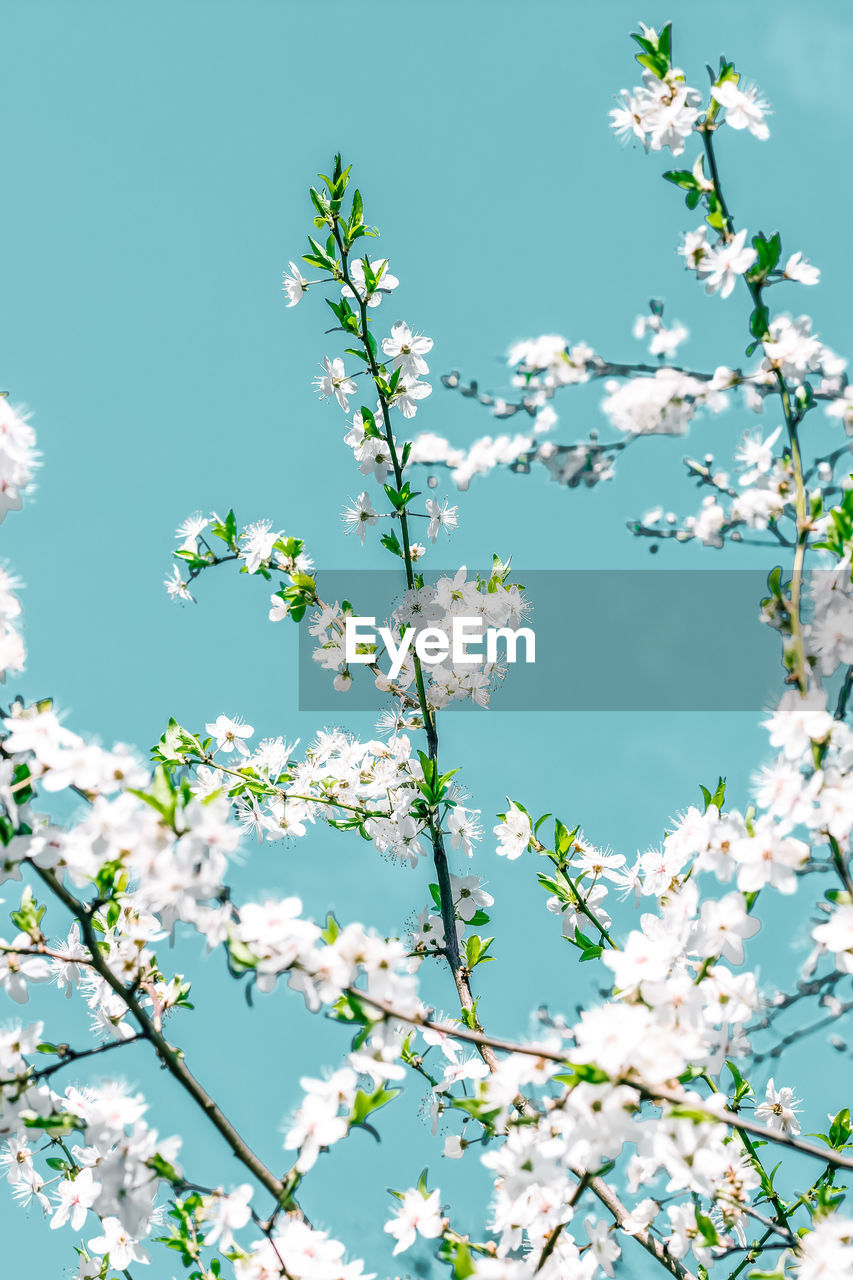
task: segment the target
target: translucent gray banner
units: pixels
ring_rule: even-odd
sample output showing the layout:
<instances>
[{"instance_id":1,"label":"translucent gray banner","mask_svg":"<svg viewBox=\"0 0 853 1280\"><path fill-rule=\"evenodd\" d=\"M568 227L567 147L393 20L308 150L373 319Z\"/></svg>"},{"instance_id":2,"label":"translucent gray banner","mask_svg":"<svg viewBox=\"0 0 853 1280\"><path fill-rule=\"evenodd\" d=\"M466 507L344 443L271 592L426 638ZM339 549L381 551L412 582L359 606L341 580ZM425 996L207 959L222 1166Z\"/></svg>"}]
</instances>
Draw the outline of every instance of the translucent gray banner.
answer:
<instances>
[{"instance_id":1,"label":"translucent gray banner","mask_svg":"<svg viewBox=\"0 0 853 1280\"><path fill-rule=\"evenodd\" d=\"M532 610L525 624L535 631L536 657L532 665L522 661L508 667L505 680L493 689L491 711L759 711L777 699L783 682L780 635L760 619L760 600L768 595L766 570L515 570L510 580L523 585ZM340 713L346 710L380 710L390 697L376 688L372 673L365 667L352 667L353 683L345 693L333 689L333 671L325 670L312 658L317 641L309 632L310 614L300 624L299 661L299 709ZM383 624L403 595L400 573L393 570L344 571L320 570L317 580L321 598L328 603L348 601L359 616L376 616L377 627ZM425 574L426 582L436 582L442 571ZM451 702L453 709L473 705L469 702Z\"/></svg>"}]
</instances>

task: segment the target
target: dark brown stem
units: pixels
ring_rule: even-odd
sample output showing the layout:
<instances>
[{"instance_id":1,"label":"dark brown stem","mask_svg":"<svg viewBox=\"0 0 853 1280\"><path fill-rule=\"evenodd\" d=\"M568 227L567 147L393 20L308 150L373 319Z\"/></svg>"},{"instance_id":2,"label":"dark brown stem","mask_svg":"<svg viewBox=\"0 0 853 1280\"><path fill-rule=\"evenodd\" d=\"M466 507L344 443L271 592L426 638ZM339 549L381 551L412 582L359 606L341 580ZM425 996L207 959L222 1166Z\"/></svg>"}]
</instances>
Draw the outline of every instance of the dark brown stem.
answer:
<instances>
[{"instance_id":1,"label":"dark brown stem","mask_svg":"<svg viewBox=\"0 0 853 1280\"><path fill-rule=\"evenodd\" d=\"M104 960L88 908L64 887L52 871L33 866L36 872L45 884L72 914L80 925L84 940L92 956L92 966L124 1003L138 1024L141 1036L150 1042L163 1065L196 1103L227 1143L234 1155L279 1202L286 1193L286 1185L270 1171L248 1146L212 1098L190 1072L184 1061L182 1052L170 1045L142 1007L133 991L124 985Z\"/></svg>"},{"instance_id":2,"label":"dark brown stem","mask_svg":"<svg viewBox=\"0 0 853 1280\"><path fill-rule=\"evenodd\" d=\"M494 1042L484 1035L475 1013L475 1002L470 981L470 971L462 962L456 932L456 918L446 854L438 812L431 810L429 825L433 856L439 887L440 906L444 933L444 952L453 976L461 1006L477 1029L466 1037L476 1045L483 1060L493 1073L499 1065ZM333 222L332 230L342 261L342 276L359 305L360 329L358 336L366 355L368 367L375 383L382 411L384 429L398 491L402 487L403 479L392 431L388 403L378 386L379 370L368 336L367 301L362 299L349 274L348 257L337 223ZM414 664L417 691L427 742L427 753L438 769L438 736L435 717L428 704L419 659L415 655ZM661 1262L679 1280L696 1280L679 1262L670 1257L662 1244L644 1231L635 1237L641 1245ZM589 1180L590 1189L621 1223L629 1212L600 1178ZM399 512L407 586L411 588L415 584L406 509ZM513 1104L522 1115L532 1110L528 1100L520 1093ZM577 1171L578 1180L584 1180L585 1174ZM356 992L357 997L364 998L363 993Z\"/></svg>"}]
</instances>

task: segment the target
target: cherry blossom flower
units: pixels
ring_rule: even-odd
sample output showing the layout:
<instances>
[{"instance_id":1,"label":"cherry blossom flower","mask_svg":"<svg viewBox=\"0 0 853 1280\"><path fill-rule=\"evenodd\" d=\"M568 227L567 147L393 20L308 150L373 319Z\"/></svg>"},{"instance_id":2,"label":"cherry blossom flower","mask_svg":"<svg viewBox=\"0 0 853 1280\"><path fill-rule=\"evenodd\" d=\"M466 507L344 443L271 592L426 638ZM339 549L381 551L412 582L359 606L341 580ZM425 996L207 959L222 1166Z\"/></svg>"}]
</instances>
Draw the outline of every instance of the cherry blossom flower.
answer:
<instances>
[{"instance_id":1,"label":"cherry blossom flower","mask_svg":"<svg viewBox=\"0 0 853 1280\"><path fill-rule=\"evenodd\" d=\"M676 157L683 152L685 141L690 135L698 118L701 96L698 91L686 85L679 70L673 67L662 80L650 70L643 73L643 85L630 93L626 90L622 91L623 105L610 112L612 125L621 141L633 137L638 138L646 149L657 150L669 148Z\"/></svg>"},{"instance_id":2,"label":"cherry blossom flower","mask_svg":"<svg viewBox=\"0 0 853 1280\"><path fill-rule=\"evenodd\" d=\"M357 389L355 381L346 375L343 359L339 357L332 358L324 357L323 365L325 372L313 381L318 394L324 398L335 397L344 412L348 412L349 406L348 396L355 394Z\"/></svg>"},{"instance_id":3,"label":"cherry blossom flower","mask_svg":"<svg viewBox=\"0 0 853 1280\"><path fill-rule=\"evenodd\" d=\"M797 1100L792 1089L786 1086L777 1090L772 1076L767 1083L765 1100L758 1104L755 1109L755 1117L767 1123L769 1129L796 1137L802 1131L796 1116Z\"/></svg>"},{"instance_id":4,"label":"cherry blossom flower","mask_svg":"<svg viewBox=\"0 0 853 1280\"><path fill-rule=\"evenodd\" d=\"M427 499L425 503L427 512L430 517L428 529L428 535L431 541L435 543L440 528L445 528L449 533L458 523L458 506L450 507L447 499L440 505L435 499Z\"/></svg>"},{"instance_id":5,"label":"cherry blossom flower","mask_svg":"<svg viewBox=\"0 0 853 1280\"><path fill-rule=\"evenodd\" d=\"M387 260L370 260L370 268L377 280L376 288L369 291L366 284L364 263L357 259L350 264L349 273L355 287L355 292L347 285L343 286L341 292L343 297L351 298L357 295L362 301L366 301L368 307L374 308L380 305L384 294L392 292L399 284L398 278L387 271Z\"/></svg>"},{"instance_id":6,"label":"cherry blossom flower","mask_svg":"<svg viewBox=\"0 0 853 1280\"><path fill-rule=\"evenodd\" d=\"M207 733L214 738L216 745L216 751L220 750L227 754L236 750L241 755L248 757L250 752L245 740L251 737L255 729L238 718L231 719L223 714L218 716L214 722L206 724L205 728Z\"/></svg>"},{"instance_id":7,"label":"cherry blossom flower","mask_svg":"<svg viewBox=\"0 0 853 1280\"><path fill-rule=\"evenodd\" d=\"M726 110L725 123L736 130L747 129L760 140L766 140L769 136L769 128L764 118L770 109L768 103L759 97L759 90L754 86L741 87L732 79L727 79L721 84L712 86L711 95Z\"/></svg>"},{"instance_id":8,"label":"cherry blossom flower","mask_svg":"<svg viewBox=\"0 0 853 1280\"><path fill-rule=\"evenodd\" d=\"M504 819L493 828L493 833L498 839L498 854L513 860L519 857L527 848L533 833L529 816L510 800L510 807Z\"/></svg>"},{"instance_id":9,"label":"cherry blossom flower","mask_svg":"<svg viewBox=\"0 0 853 1280\"><path fill-rule=\"evenodd\" d=\"M747 231L743 229L726 242L708 248L702 257L698 267L699 278L706 280L706 291L711 294L719 291L722 298L727 298L732 292L738 277L744 274L757 260L757 254L754 248L745 246Z\"/></svg>"},{"instance_id":10,"label":"cherry blossom flower","mask_svg":"<svg viewBox=\"0 0 853 1280\"><path fill-rule=\"evenodd\" d=\"M169 576L164 580L164 584L171 599L177 599L186 601L195 602L195 599L190 592L188 585L183 578L178 566L174 566Z\"/></svg>"},{"instance_id":11,"label":"cherry blossom flower","mask_svg":"<svg viewBox=\"0 0 853 1280\"><path fill-rule=\"evenodd\" d=\"M440 1214L440 1193L437 1189L427 1196L415 1188L405 1191L396 1210L396 1216L385 1224L385 1231L393 1236L397 1242L393 1251L394 1255L409 1249L418 1235L426 1239L433 1239L442 1234L446 1221Z\"/></svg>"},{"instance_id":12,"label":"cherry blossom flower","mask_svg":"<svg viewBox=\"0 0 853 1280\"><path fill-rule=\"evenodd\" d=\"M220 1252L228 1249L234 1244L234 1232L244 1227L251 1217L250 1201L253 1194L253 1188L247 1184L243 1184L230 1193L220 1193L205 1199L204 1208L204 1218L207 1228L205 1238L206 1244L211 1245L218 1241Z\"/></svg>"},{"instance_id":13,"label":"cherry blossom flower","mask_svg":"<svg viewBox=\"0 0 853 1280\"><path fill-rule=\"evenodd\" d=\"M482 887L483 881L477 875L470 875L462 877L450 874L451 888L455 907L458 914L462 920L469 921L477 911L493 905L495 899Z\"/></svg>"},{"instance_id":14,"label":"cherry blossom flower","mask_svg":"<svg viewBox=\"0 0 853 1280\"><path fill-rule=\"evenodd\" d=\"M416 379L428 373L430 369L423 357L433 349L433 339L420 334L413 334L408 325L401 321L392 325L391 336L382 340L382 353L391 358L394 368L400 368L403 378Z\"/></svg>"},{"instance_id":15,"label":"cherry blossom flower","mask_svg":"<svg viewBox=\"0 0 853 1280\"><path fill-rule=\"evenodd\" d=\"M291 260L289 264L289 273L283 273L283 291L288 295L288 301L286 305L289 308L296 306L308 291L307 281L303 278L299 267Z\"/></svg>"},{"instance_id":16,"label":"cherry blossom flower","mask_svg":"<svg viewBox=\"0 0 853 1280\"><path fill-rule=\"evenodd\" d=\"M432 385L414 378L401 377L393 403L400 411L404 418L410 419L415 416L420 401L432 394Z\"/></svg>"},{"instance_id":17,"label":"cherry blossom flower","mask_svg":"<svg viewBox=\"0 0 853 1280\"><path fill-rule=\"evenodd\" d=\"M367 491L363 491L353 505L345 509L342 515L342 519L347 527L346 533L355 531L364 545L367 526L376 524L378 520L378 514L373 508Z\"/></svg>"},{"instance_id":18,"label":"cherry blossom flower","mask_svg":"<svg viewBox=\"0 0 853 1280\"><path fill-rule=\"evenodd\" d=\"M30 490L35 471L39 464L39 454L35 448L36 434L29 422L29 415L23 408L13 406L5 395L0 398L0 523L8 512L21 510L23 498Z\"/></svg>"},{"instance_id":19,"label":"cherry blossom flower","mask_svg":"<svg viewBox=\"0 0 853 1280\"><path fill-rule=\"evenodd\" d=\"M783 273L786 279L799 282L808 285L814 285L819 282L820 274L820 269L810 264L808 260L804 258L802 252L798 251L788 258Z\"/></svg>"},{"instance_id":20,"label":"cherry blossom flower","mask_svg":"<svg viewBox=\"0 0 853 1280\"><path fill-rule=\"evenodd\" d=\"M834 1280L847 1274L853 1265L853 1220L835 1212L812 1221L812 1228L799 1242L799 1256L796 1261L798 1280Z\"/></svg>"},{"instance_id":21,"label":"cherry blossom flower","mask_svg":"<svg viewBox=\"0 0 853 1280\"><path fill-rule=\"evenodd\" d=\"M264 563L270 560L275 542L282 537L282 531L273 530L270 520L263 520L250 525L241 536L241 556L245 559L247 572L254 575Z\"/></svg>"},{"instance_id":22,"label":"cherry blossom flower","mask_svg":"<svg viewBox=\"0 0 853 1280\"><path fill-rule=\"evenodd\" d=\"M100 1183L95 1180L91 1168L82 1168L73 1179L64 1179L57 1188L58 1204L50 1222L51 1229L59 1229L69 1221L73 1231L78 1232L82 1229L89 1209L95 1204L101 1189Z\"/></svg>"},{"instance_id":23,"label":"cherry blossom flower","mask_svg":"<svg viewBox=\"0 0 853 1280\"><path fill-rule=\"evenodd\" d=\"M760 431L755 433L745 432L740 447L735 451L735 459L743 465L746 469L739 479L739 485L749 485L754 483L758 478L771 470L773 463L773 448L781 433L781 425L765 439Z\"/></svg>"},{"instance_id":24,"label":"cherry blossom flower","mask_svg":"<svg viewBox=\"0 0 853 1280\"><path fill-rule=\"evenodd\" d=\"M109 1256L110 1265L113 1269L121 1271L129 1267L132 1262L146 1263L150 1260L146 1250L134 1240L117 1217L108 1216L102 1220L103 1234L88 1241L89 1249L100 1256Z\"/></svg>"}]
</instances>

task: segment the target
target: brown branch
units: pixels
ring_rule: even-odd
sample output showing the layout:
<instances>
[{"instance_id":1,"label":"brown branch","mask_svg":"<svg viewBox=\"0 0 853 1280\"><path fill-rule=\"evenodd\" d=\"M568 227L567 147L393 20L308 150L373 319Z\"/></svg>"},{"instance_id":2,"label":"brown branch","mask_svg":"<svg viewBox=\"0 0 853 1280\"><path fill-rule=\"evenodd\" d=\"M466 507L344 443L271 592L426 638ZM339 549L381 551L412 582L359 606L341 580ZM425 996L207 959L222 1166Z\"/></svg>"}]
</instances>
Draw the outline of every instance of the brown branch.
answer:
<instances>
[{"instance_id":1,"label":"brown branch","mask_svg":"<svg viewBox=\"0 0 853 1280\"><path fill-rule=\"evenodd\" d=\"M484 1033L414 1015L403 1015L386 1003L369 996L357 988L348 988L346 993L374 1007L387 1016L415 1026L435 1030L441 1033L476 1045L493 1072L500 1065L495 1051L526 1054L540 1059L563 1063L566 1059L549 1050L535 1046L522 1045L488 1036ZM629 1217L629 1210L601 1177L589 1177L587 1171L572 1169L572 1174L590 1190L608 1210L620 1225ZM678 1280L696 1280L695 1276L678 1260L668 1253L663 1243L646 1231L634 1233L633 1238ZM528 1100L521 1097L514 1104L520 1112L530 1114L533 1110Z\"/></svg>"},{"instance_id":2,"label":"brown branch","mask_svg":"<svg viewBox=\"0 0 853 1280\"><path fill-rule=\"evenodd\" d=\"M37 1070L34 1074L34 1078L40 1080L46 1079L61 1070L81 1060L96 1056L136 1043L145 1038L142 1032L125 1039L109 1042L87 1050L72 1050L66 1045L55 1046L62 1053L59 1061L43 1069Z\"/></svg>"},{"instance_id":3,"label":"brown branch","mask_svg":"<svg viewBox=\"0 0 853 1280\"><path fill-rule=\"evenodd\" d=\"M163 1065L196 1103L223 1137L235 1156L271 1194L279 1202L287 1193L286 1185L270 1171L249 1147L212 1098L189 1070L184 1061L182 1052L170 1045L141 1006L134 992L122 983L103 958L88 908L63 886L53 872L34 865L35 872L79 922L85 942L92 956L92 965L107 984L123 1001L139 1026L141 1036L151 1043Z\"/></svg>"},{"instance_id":4,"label":"brown branch","mask_svg":"<svg viewBox=\"0 0 853 1280\"><path fill-rule=\"evenodd\" d=\"M853 1169L853 1157L847 1157L767 1127L724 1108L716 1108L684 1094L630 1077L617 1077L612 1083L633 1088L645 1099L654 1102L666 1102L698 1114L709 1122L724 1123L735 1129L743 1129L765 1140L816 1158L834 1167ZM544 1046L527 1045L496 1038L456 1025L438 1022L426 1017L403 1013L355 988L349 988L348 993L376 1008L386 1016L414 1026L436 1031L449 1037L510 1054L520 1054L563 1065L571 1065L570 1054L559 1054Z\"/></svg>"}]
</instances>

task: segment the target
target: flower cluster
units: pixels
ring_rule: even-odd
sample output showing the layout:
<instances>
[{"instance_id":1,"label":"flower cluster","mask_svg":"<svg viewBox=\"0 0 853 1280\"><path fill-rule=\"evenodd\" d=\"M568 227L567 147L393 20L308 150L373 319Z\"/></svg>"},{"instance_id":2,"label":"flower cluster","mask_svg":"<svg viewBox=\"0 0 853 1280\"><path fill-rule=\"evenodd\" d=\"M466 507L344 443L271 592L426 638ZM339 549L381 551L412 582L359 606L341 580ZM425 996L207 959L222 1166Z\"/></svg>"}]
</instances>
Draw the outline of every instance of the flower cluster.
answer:
<instances>
[{"instance_id":1,"label":"flower cluster","mask_svg":"<svg viewBox=\"0 0 853 1280\"><path fill-rule=\"evenodd\" d=\"M20 585L17 580L0 566L0 681L5 681L7 673L14 675L21 673L25 667L26 655L24 640L18 628L18 620L21 614L21 606L15 591Z\"/></svg>"},{"instance_id":2,"label":"flower cluster","mask_svg":"<svg viewBox=\"0 0 853 1280\"><path fill-rule=\"evenodd\" d=\"M382 649L367 647L362 660L371 668L378 690L393 694L415 711L420 703L413 690L419 675L415 645L422 634L438 645L446 656L424 670L422 677L427 707L435 711L455 700L470 700L481 706L488 706L494 685L505 676L506 668L498 661L489 659L482 646L486 631L490 628L510 634L521 630L532 609L521 587L508 582L509 567L495 557L490 575L469 578L465 565L452 577L442 575L434 583L422 582L406 591L382 632L384 643ZM346 646L347 611L336 602L313 615L309 629L317 641L312 657L322 668L335 672L335 687L347 689L353 678ZM457 657L453 640L454 619L470 620L470 643L481 648Z\"/></svg>"},{"instance_id":3,"label":"flower cluster","mask_svg":"<svg viewBox=\"0 0 853 1280\"><path fill-rule=\"evenodd\" d=\"M21 1204L37 1203L49 1218L52 1230L68 1225L76 1233L92 1233L88 1241L88 1256L97 1260L98 1275L104 1258L117 1270L150 1259L144 1243L157 1219L156 1203L162 1176L158 1169L181 1176L176 1161L181 1145L180 1137L162 1139L145 1122L146 1101L119 1082L107 1080L96 1086L70 1087L55 1093L28 1060L40 1049L55 1052L54 1047L43 1044L43 1023L24 1025L17 1023L0 1036L0 1090L5 1148L1 1157L14 1195ZM59 1140L77 1132L82 1140L70 1146L61 1141L62 1158L49 1159L47 1169L41 1159L43 1137ZM100 1219L100 1230L93 1231L89 1211Z\"/></svg>"},{"instance_id":4,"label":"flower cluster","mask_svg":"<svg viewBox=\"0 0 853 1280\"><path fill-rule=\"evenodd\" d=\"M749 291L752 369L703 373L667 365L686 333L663 323L660 303L634 327L659 363L618 365L555 334L517 344L509 354L515 402L485 398L498 418L526 413L531 430L457 451L436 435L398 441L392 426L428 398L430 340L399 320L378 340L371 325L399 284L384 258L354 256L357 241L373 234L341 160L311 195L316 232L302 261L322 274L309 281L294 262L283 280L289 308L321 286L348 348L324 359L316 390L350 416L345 439L360 474L381 486L361 493L344 518L362 540L384 521L380 543L400 566L400 599L388 603L388 627L361 654L379 690L393 698L374 739L322 729L304 750L281 736L262 738L238 715L218 714L195 733L172 720L146 764L128 746L99 747L66 728L50 703L13 702L0 719L0 884L23 884L0 950L0 988L19 1006L50 983L89 1017L92 1044L81 1050L45 1038L42 1020L0 1030L0 1158L13 1194L80 1238L78 1280L100 1280L149 1261L152 1244L164 1242L200 1280L218 1280L227 1264L237 1280L370 1280L342 1242L308 1221L296 1196L327 1153L360 1127L373 1133L409 1079L416 1079L447 1159L479 1158L492 1187L483 1239L461 1234L427 1173L393 1197L385 1229L396 1256L425 1241L460 1280L599 1280L637 1245L680 1280L758 1261L763 1275L811 1280L853 1272L853 1230L835 1172L852 1168L850 1109L839 1106L825 1133L803 1137L805 1104L779 1059L791 1033L765 1055L755 1045L788 1006L815 998L840 1017L840 986L853 972L853 733L846 720L853 680L853 488L836 474L851 446L804 462L802 422L820 399L851 434L853 411L843 362L814 335L809 318L770 313L767 290L787 282L815 284L817 271L797 252L782 265L780 237L738 233L721 191L713 138L720 124L767 138L767 105L724 60L705 103L671 61L671 28L637 35L644 80L612 115L618 132L677 155L700 135L704 158L666 176L706 218L681 251L709 292ZM501 664L442 661L425 671L413 643L471 616L514 637L530 605L500 559L481 577L461 569L430 582L417 566L427 549L412 536L420 518L431 541L456 526L457 509L430 497L420 511L405 471L412 462L449 464L460 486L503 461L522 471L536 459L567 485L606 478L618 451L640 435L684 434L700 409L720 412L732 387L758 412L774 397L774 429L744 435L730 468L688 459L688 475L710 491L699 514L683 522L657 507L633 531L720 546L742 528L765 533L791 552L790 574L772 570L760 616L780 634L787 687L765 723L775 756L754 781L754 804L729 806L723 780L633 860L511 800L493 827L493 853L523 872L532 864L573 958L592 966L598 994L581 993L571 1018L539 1008L537 1039L510 1042L487 1034L473 984L478 966L502 957L479 932L495 902L481 874L451 871L447 850L471 858L481 838L481 813L439 758L439 712L456 699L488 705ZM174 1042L190 1009L190 982L163 967L161 944L189 935L219 953L251 997L297 992L309 1012L324 1012L349 1040L334 1071L304 1077L282 1139L292 1167L273 1174L206 1091ZM311 920L289 885L243 901L228 878L246 837L299 840L321 823L417 870L431 865L428 905L393 935L355 921ZM322 601L304 544L266 519L241 528L231 510L183 522L168 592L179 600L207 568L235 562L248 578L284 579L270 598L270 619L305 620L318 660L343 691L353 679L344 643L351 604ZM231 1187L197 1184L178 1137L163 1139L147 1124L145 1098L116 1076L54 1088L60 1070L145 1044L254 1180ZM763 991L753 949L765 903L806 902L808 956L791 995ZM551 400L566 387L605 379L604 412L618 439L565 446L541 439L557 422ZM437 1018L420 982L432 963L450 968L457 1012ZM21 468L7 510L28 481L34 455L26 423L12 415ZM12 625L0 623L7 668L22 659ZM11 578L0 583L0 618L18 616ZM797 1156L778 1178L768 1148ZM800 1181L806 1157L821 1166L813 1181ZM758 1078L762 1056L774 1057L773 1077ZM371 389L357 409L358 377ZM812 883L833 883L815 903Z\"/></svg>"},{"instance_id":5,"label":"flower cluster","mask_svg":"<svg viewBox=\"0 0 853 1280\"><path fill-rule=\"evenodd\" d=\"M8 512L21 510L23 496L30 490L35 470L38 465L39 455L35 447L35 433L28 420L28 414L23 410L14 408L5 394L0 399L0 522Z\"/></svg>"},{"instance_id":6,"label":"flower cluster","mask_svg":"<svg viewBox=\"0 0 853 1280\"><path fill-rule=\"evenodd\" d=\"M668 147L676 157L683 152L686 139L690 136L699 117L702 98L700 93L686 84L683 71L671 65L670 27L666 27L659 36L653 28L642 26L642 34L635 37L644 53L638 56L645 67L642 87L622 91L623 104L610 112L613 129L624 142L633 137L639 139L645 148L657 151Z\"/></svg>"}]
</instances>

